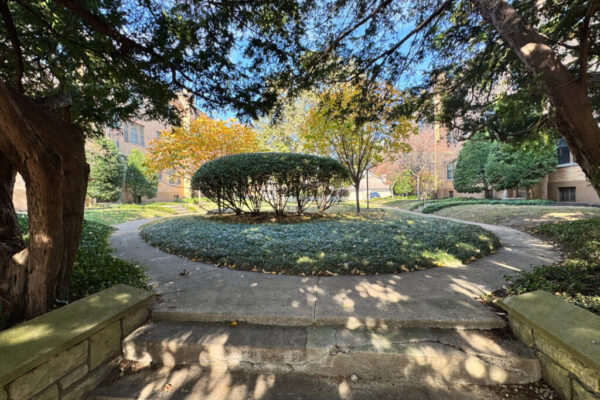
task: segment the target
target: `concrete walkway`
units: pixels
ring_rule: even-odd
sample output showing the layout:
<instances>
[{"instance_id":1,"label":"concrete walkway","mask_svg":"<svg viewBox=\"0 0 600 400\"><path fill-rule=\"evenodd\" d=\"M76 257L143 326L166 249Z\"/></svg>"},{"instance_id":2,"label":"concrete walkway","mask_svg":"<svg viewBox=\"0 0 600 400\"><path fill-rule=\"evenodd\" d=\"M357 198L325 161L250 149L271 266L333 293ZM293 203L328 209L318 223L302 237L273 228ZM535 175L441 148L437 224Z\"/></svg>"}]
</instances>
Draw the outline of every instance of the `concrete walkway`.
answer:
<instances>
[{"instance_id":1,"label":"concrete walkway","mask_svg":"<svg viewBox=\"0 0 600 400\"><path fill-rule=\"evenodd\" d=\"M442 267L406 273L372 276L348 276L310 277L267 274L226 269L164 253L143 241L138 234L139 227L152 220L138 220L120 224L110 238L110 244L116 257L138 263L146 267L150 282L160 295L153 312L154 320L207 321L242 321L259 324L280 325L339 325L354 329L362 326L371 328L394 327L411 327L489 329L503 327L505 322L492 310L477 300L481 295L501 288L505 282L505 277L537 265L554 263L560 259L560 253L551 245L523 232L507 227L468 222L396 209L385 208L391 212L399 212L431 218L441 218L481 226L497 235L504 246L496 253L460 267ZM187 276L179 275L185 268L190 272Z\"/></svg>"}]
</instances>

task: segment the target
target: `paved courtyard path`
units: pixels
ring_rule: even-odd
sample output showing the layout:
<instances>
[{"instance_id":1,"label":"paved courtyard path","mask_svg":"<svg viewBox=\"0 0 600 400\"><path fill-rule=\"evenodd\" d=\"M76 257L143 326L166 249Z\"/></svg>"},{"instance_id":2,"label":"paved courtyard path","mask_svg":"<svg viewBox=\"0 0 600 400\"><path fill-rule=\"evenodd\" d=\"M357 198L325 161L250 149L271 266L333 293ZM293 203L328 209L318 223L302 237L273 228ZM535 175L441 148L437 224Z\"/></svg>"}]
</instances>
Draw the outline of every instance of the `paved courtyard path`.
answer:
<instances>
[{"instance_id":1,"label":"paved courtyard path","mask_svg":"<svg viewBox=\"0 0 600 400\"><path fill-rule=\"evenodd\" d=\"M504 320L492 310L477 300L483 294L502 288L506 275L512 275L537 265L554 263L560 259L560 254L553 246L530 235L508 227L476 223L382 207L388 211L415 215L428 218L440 218L483 227L497 235L504 246L494 254L462 266L433 268L420 271L372 276L333 276L313 277L269 274L232 270L189 260L160 251L143 241L139 235L139 227L153 220L130 221L116 226L117 230L110 236L110 244L116 257L138 263L146 268L150 282L159 295L153 311L153 319L204 321L242 321L251 323L277 325L342 325L352 328L365 327L415 327L487 329L504 327ZM186 276L179 275L185 269L190 272Z\"/></svg>"}]
</instances>

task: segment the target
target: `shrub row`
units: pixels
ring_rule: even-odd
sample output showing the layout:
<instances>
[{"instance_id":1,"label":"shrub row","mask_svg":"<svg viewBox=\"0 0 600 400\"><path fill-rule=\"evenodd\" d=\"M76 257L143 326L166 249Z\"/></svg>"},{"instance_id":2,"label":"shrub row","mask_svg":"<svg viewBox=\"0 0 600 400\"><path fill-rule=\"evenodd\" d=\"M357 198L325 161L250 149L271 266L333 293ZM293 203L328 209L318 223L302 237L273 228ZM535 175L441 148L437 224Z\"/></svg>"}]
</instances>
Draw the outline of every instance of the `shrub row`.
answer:
<instances>
[{"instance_id":1,"label":"shrub row","mask_svg":"<svg viewBox=\"0 0 600 400\"><path fill-rule=\"evenodd\" d=\"M346 187L349 181L348 170L337 161L330 158L292 153L244 153L225 156L206 163L196 171L192 179L192 188L199 191L205 196L219 205L219 210L226 206L238 214L244 212L259 213L264 203L271 206L275 213L279 215L284 213L291 199L295 200L296 210L301 215L310 205L315 204L318 212L322 212L343 199L347 194Z\"/></svg>"},{"instance_id":2,"label":"shrub row","mask_svg":"<svg viewBox=\"0 0 600 400\"><path fill-rule=\"evenodd\" d=\"M504 199L500 200L484 199L475 199L467 201L463 199L460 201L443 201L426 205L421 211L422 213L429 214L433 213L445 208L463 205L467 202L470 204L511 205L525 206L540 205L550 205L556 203L551 200L534 199L536 200L518 200Z\"/></svg>"}]
</instances>

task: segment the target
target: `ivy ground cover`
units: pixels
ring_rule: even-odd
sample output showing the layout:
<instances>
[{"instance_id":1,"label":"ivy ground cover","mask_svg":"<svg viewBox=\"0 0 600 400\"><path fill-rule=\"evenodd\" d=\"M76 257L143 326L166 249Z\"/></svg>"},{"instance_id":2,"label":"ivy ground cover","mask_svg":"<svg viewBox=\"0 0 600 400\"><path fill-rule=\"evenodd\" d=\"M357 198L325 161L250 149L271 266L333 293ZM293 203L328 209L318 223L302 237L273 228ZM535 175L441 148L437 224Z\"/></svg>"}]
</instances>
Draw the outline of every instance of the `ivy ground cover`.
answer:
<instances>
[{"instance_id":1,"label":"ivy ground cover","mask_svg":"<svg viewBox=\"0 0 600 400\"><path fill-rule=\"evenodd\" d=\"M365 274L392 273L422 269L438 266L455 266L489 254L499 247L499 241L493 234L479 227L451 222L377 211L358 216L353 214L339 215L293 223L264 222L260 223L241 222L233 218L198 216L177 217L145 225L140 234L144 240L165 251L192 259L237 269L294 274Z\"/></svg>"}]
</instances>

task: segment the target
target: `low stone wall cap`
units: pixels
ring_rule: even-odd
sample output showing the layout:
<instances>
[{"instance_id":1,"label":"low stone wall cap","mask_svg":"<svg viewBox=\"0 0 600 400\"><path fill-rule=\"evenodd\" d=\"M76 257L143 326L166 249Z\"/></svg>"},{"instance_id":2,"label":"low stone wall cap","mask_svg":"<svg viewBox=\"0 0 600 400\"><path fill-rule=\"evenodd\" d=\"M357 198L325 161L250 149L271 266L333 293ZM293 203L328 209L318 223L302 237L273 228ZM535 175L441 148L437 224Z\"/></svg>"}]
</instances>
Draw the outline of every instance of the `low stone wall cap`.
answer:
<instances>
[{"instance_id":1,"label":"low stone wall cap","mask_svg":"<svg viewBox=\"0 0 600 400\"><path fill-rule=\"evenodd\" d=\"M515 296L510 296L498 302L499 306L508 312L509 316L515 316L521 321L527 323L535 330L539 330L554 340L562 347L581 361L596 370L600 370L600 316L572 304L559 297L544 291L537 291Z\"/></svg>"},{"instance_id":2,"label":"low stone wall cap","mask_svg":"<svg viewBox=\"0 0 600 400\"><path fill-rule=\"evenodd\" d=\"M39 365L56 355L69 348L131 312L147 305L155 295L151 292L120 284L92 295L3 331L0 331L0 387Z\"/></svg>"}]
</instances>

